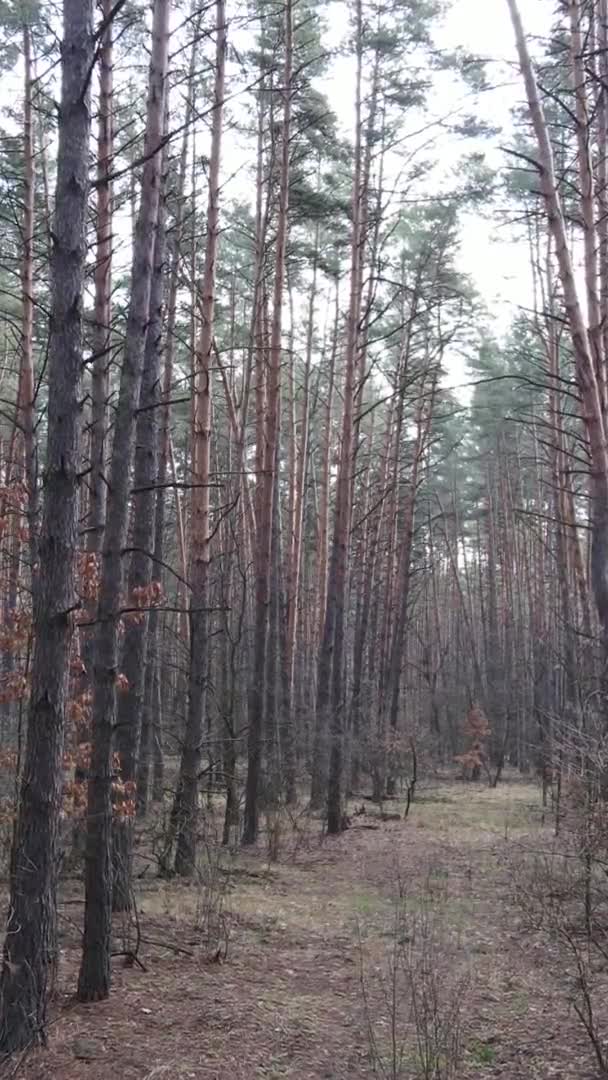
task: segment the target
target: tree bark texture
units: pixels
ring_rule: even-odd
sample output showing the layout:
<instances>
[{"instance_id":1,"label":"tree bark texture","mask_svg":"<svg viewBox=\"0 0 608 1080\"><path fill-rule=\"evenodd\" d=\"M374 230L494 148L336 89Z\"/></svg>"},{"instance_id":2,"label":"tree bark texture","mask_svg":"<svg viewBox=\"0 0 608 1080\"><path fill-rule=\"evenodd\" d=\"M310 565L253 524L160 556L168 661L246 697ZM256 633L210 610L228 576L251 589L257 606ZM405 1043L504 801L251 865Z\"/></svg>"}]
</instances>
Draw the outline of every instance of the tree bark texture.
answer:
<instances>
[{"instance_id":1,"label":"tree bark texture","mask_svg":"<svg viewBox=\"0 0 608 1080\"><path fill-rule=\"evenodd\" d=\"M91 760L88 790L85 871L85 916L82 960L78 985L78 996L81 1001L99 1000L108 996L110 984L111 892L112 744L116 712L116 685L118 677L118 629L123 587L123 552L126 546L132 461L149 314L155 238L157 227L162 169L162 140L164 120L164 102L168 57L170 0L155 0L152 31L152 44L144 153L147 159L143 171L141 201L137 220L131 279L131 298L128 313L109 482L94 651Z\"/></svg>"},{"instance_id":2,"label":"tree bark texture","mask_svg":"<svg viewBox=\"0 0 608 1080\"><path fill-rule=\"evenodd\" d=\"M93 0L63 0L62 78L56 194L51 271L51 310L49 356L48 436L44 483L44 509L39 548L39 565L34 598L34 649L26 747L21 781L7 925L0 989L0 1052L14 1052L45 1038L48 1004L57 956L56 895L58 860L58 840L63 778L62 762L70 654L75 606L74 577L79 495L83 297L85 271L90 121L88 84L94 55Z\"/></svg>"}]
</instances>

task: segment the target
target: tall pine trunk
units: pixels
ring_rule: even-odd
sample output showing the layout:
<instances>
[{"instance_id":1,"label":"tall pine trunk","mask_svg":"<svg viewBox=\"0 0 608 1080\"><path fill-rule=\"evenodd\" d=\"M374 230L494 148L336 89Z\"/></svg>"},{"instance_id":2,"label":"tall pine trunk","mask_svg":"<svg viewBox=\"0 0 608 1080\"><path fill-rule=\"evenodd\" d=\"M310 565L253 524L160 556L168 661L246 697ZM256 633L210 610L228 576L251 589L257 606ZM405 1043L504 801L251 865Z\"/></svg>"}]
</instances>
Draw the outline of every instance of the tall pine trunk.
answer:
<instances>
[{"instance_id":1,"label":"tall pine trunk","mask_svg":"<svg viewBox=\"0 0 608 1080\"><path fill-rule=\"evenodd\" d=\"M57 957L56 897L59 828L63 777L62 763L70 655L75 607L74 578L79 496L82 347L82 303L85 270L90 122L88 82L94 57L93 0L63 0L62 82L53 247L51 266L51 312L48 381L48 435L44 482L44 505L34 603L34 648L27 736L19 800L3 966L0 981L0 1052L13 1052L45 1039L48 1003Z\"/></svg>"},{"instance_id":2,"label":"tall pine trunk","mask_svg":"<svg viewBox=\"0 0 608 1080\"><path fill-rule=\"evenodd\" d=\"M591 575L595 601L603 633L604 643L608 645L608 447L605 424L605 356L599 356L601 337L598 331L598 300L596 295L594 210L590 203L589 135L584 83L577 57L577 29L580 12L576 0L570 0L571 24L575 32L571 45L577 120L577 127L582 129L579 134L579 174L585 247L585 280L591 327L588 332L584 309L579 293L568 243L568 230L559 191L550 135L516 0L507 0L515 34L520 66L525 86L530 116L538 147L540 187L554 244L567 321L574 353L576 378L582 401L582 411L591 457L591 480L590 487L592 532L591 555Z\"/></svg>"},{"instance_id":3,"label":"tall pine trunk","mask_svg":"<svg viewBox=\"0 0 608 1080\"><path fill-rule=\"evenodd\" d=\"M107 24L101 41L99 54L100 80L98 112L97 157L96 254L94 281L95 289L94 312L94 352L91 388L91 408L89 506L87 550L98 555L101 551L106 504L106 437L109 384L109 369L111 358L112 280L112 183L110 179L113 157L113 50L111 10L113 0L103 0L100 13Z\"/></svg>"},{"instance_id":4,"label":"tall pine trunk","mask_svg":"<svg viewBox=\"0 0 608 1080\"><path fill-rule=\"evenodd\" d=\"M220 171L225 92L226 38L225 0L216 0L216 51L214 101L210 154L206 249L200 299L201 331L195 359L193 435L193 483L191 508L190 635L190 658L186 725L173 815L176 833L175 872L190 877L196 869L198 789L201 765L208 668L208 638L209 574L211 551L210 480L212 400L212 358L214 335L216 272L220 209Z\"/></svg>"},{"instance_id":5,"label":"tall pine trunk","mask_svg":"<svg viewBox=\"0 0 608 1080\"><path fill-rule=\"evenodd\" d=\"M325 406L325 422L321 447L321 461L319 481L319 503L317 525L317 595L314 646L316 652L318 676L325 630L327 602L327 570L329 562L329 519L330 497L330 473L332 446L332 417L340 318L339 283L336 281L335 312L329 367L327 398ZM326 793L328 758L328 738L326 710L319 709L315 701L312 738L310 807L318 811L323 805Z\"/></svg>"},{"instance_id":6,"label":"tall pine trunk","mask_svg":"<svg viewBox=\"0 0 608 1080\"><path fill-rule=\"evenodd\" d=\"M113 833L113 911L125 911L131 908L131 880L136 786L148 652L149 610L157 601L152 585L153 567L151 556L155 535L156 485L158 462L158 417L160 397L162 324L165 253L165 217L164 190L161 192L155 243L154 262L140 399L140 409L137 416L133 481L133 502L132 551L128 577L127 606L141 609L141 614L131 618L125 628L121 659L121 675L127 682L118 700L115 747L119 755L121 789L116 797Z\"/></svg>"},{"instance_id":7,"label":"tall pine trunk","mask_svg":"<svg viewBox=\"0 0 608 1080\"><path fill-rule=\"evenodd\" d=\"M118 677L118 630L123 587L123 555L127 537L131 472L137 411L139 404L146 334L148 326L154 250L160 196L165 87L167 74L170 0L155 0L152 31L152 45L144 154L147 158L143 172L141 202L137 220L131 279L131 297L128 314L108 490L93 668L92 743L87 809L87 831L85 865L85 910L82 960L78 984L78 996L81 1001L99 1000L107 997L110 987L111 896L112 744L116 712L116 685Z\"/></svg>"},{"instance_id":8,"label":"tall pine trunk","mask_svg":"<svg viewBox=\"0 0 608 1080\"><path fill-rule=\"evenodd\" d=\"M196 21L190 56L185 124L180 153L170 251L170 269L167 302L167 312L160 420L154 542L153 551L155 568L159 574L165 552L166 486L168 473L171 414L170 403L175 354L178 291L182 257L182 240L184 213L184 197L190 130L193 108L193 85L199 25ZM137 784L137 810L142 817L147 812L150 790L150 762L155 761L152 795L155 801L161 801L164 772L159 700L159 609L153 606L149 616L148 635L148 660L146 669Z\"/></svg>"},{"instance_id":9,"label":"tall pine trunk","mask_svg":"<svg viewBox=\"0 0 608 1080\"><path fill-rule=\"evenodd\" d=\"M256 842L258 829L259 795L264 720L269 611L273 506L275 487L276 449L279 426L279 402L280 398L282 314L288 222L289 175L291 112L291 88L293 53L292 0L286 0L284 12L285 28L285 56L283 76L283 108L278 211L269 370L267 378L266 414L264 420L264 448L262 473L259 477L260 495L258 504L256 546L255 627L253 666L248 703L249 734L243 841L248 845Z\"/></svg>"},{"instance_id":10,"label":"tall pine trunk","mask_svg":"<svg viewBox=\"0 0 608 1080\"><path fill-rule=\"evenodd\" d=\"M23 27L24 71L24 179L22 271L21 276L22 298L21 351L17 420L20 430L23 446L23 462L22 475L27 488L27 511L32 569L33 574L36 557L36 533L38 525L37 465L35 427L35 388L33 342L34 303L35 156L33 127L32 78L32 48L30 27L26 22Z\"/></svg>"},{"instance_id":11,"label":"tall pine trunk","mask_svg":"<svg viewBox=\"0 0 608 1080\"><path fill-rule=\"evenodd\" d=\"M99 87L97 137L96 242L94 278L93 354L91 374L91 397L89 447L90 470L88 485L86 548L92 569L96 570L102 546L106 504L107 424L111 354L113 222L112 183L110 177L113 160L113 27L111 18L112 0L103 0L99 13L106 24L99 47ZM81 633L81 646L84 669L82 683L83 691L90 680L93 643L93 634L90 628ZM84 842L84 823L78 818L73 827L73 853L78 856L82 854ZM77 748L90 741L90 731L85 720L76 727L75 740ZM78 783L86 782L87 774L82 764L82 749L75 777ZM95 618L95 600L89 602L90 622Z\"/></svg>"},{"instance_id":12,"label":"tall pine trunk","mask_svg":"<svg viewBox=\"0 0 608 1080\"><path fill-rule=\"evenodd\" d=\"M356 31L357 69L355 114L356 132L353 173L350 293L346 340L341 441L336 490L334 527L328 571L325 623L319 658L317 694L317 727L322 730L328 726L330 736L327 790L327 830L330 835L339 833L343 826L342 790L343 782L344 654L345 625L352 501L352 476L354 441L354 406L361 299L363 240L361 232L362 214L361 166L362 30L362 0L356 0Z\"/></svg>"}]
</instances>

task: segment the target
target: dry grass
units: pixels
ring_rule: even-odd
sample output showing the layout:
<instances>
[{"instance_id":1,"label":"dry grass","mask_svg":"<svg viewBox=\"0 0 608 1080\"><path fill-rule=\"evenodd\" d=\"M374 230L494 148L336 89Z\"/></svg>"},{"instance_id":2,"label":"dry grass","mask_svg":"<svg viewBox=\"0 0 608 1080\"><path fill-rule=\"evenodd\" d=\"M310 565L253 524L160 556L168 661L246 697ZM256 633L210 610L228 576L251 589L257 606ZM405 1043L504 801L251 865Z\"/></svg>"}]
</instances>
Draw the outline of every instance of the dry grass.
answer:
<instances>
[{"instance_id":1,"label":"dry grass","mask_svg":"<svg viewBox=\"0 0 608 1080\"><path fill-rule=\"evenodd\" d=\"M416 805L416 812L412 819L413 828L428 829L435 835L447 836L452 842L461 840L465 843L490 836L507 837L526 832L540 823L541 811L538 790L534 786L519 782L500 784L496 789L475 785L439 785L423 793Z\"/></svg>"},{"instance_id":2,"label":"dry grass","mask_svg":"<svg viewBox=\"0 0 608 1080\"><path fill-rule=\"evenodd\" d=\"M141 953L148 972L116 966L113 997L101 1006L68 1006L78 960L78 940L66 930L57 1014L48 1051L35 1053L17 1075L23 1080L160 1080L164 1078L208 1080L366 1080L373 1075L360 973L362 941L369 997L380 1033L388 1021L379 978L391 946L394 897L400 880L412 912L431 904L441 909L451 975L470 972L470 991L462 1020L465 1055L460 1080L551 1080L586 1080L593 1076L593 1062L583 1035L556 983L551 957L538 941L522 936L505 866L509 853L543 837L539 792L531 785L504 782L497 790L456 784L424 785L407 821L373 822L373 807L341 838L319 842L319 822L311 822L304 846L270 866L263 843L259 852L228 856L230 945L226 964L212 964L197 938L198 889L151 881L138 896L144 937L185 950L183 954L145 943ZM87 1063L74 1057L75 1038L93 1040L99 1053Z\"/></svg>"}]
</instances>

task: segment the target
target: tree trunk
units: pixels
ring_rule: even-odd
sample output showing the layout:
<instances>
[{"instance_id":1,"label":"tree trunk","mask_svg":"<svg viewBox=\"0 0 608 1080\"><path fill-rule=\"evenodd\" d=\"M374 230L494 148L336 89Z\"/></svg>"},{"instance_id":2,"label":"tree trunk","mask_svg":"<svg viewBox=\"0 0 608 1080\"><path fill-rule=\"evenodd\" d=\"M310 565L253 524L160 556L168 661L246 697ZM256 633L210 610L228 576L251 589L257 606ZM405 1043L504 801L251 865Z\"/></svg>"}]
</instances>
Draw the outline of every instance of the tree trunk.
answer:
<instances>
[{"instance_id":1,"label":"tree trunk","mask_svg":"<svg viewBox=\"0 0 608 1080\"><path fill-rule=\"evenodd\" d=\"M45 1039L48 1003L57 956L56 897L59 828L63 774L62 763L70 649L73 631L75 553L77 542L80 448L82 345L82 300L85 273L90 121L88 85L94 57L93 0L63 0L62 81L55 214L51 271L51 313L48 382L48 435L44 485L45 496L34 607L34 650L26 747L21 782L3 966L0 982L0 1053L13 1052Z\"/></svg>"},{"instance_id":2,"label":"tree trunk","mask_svg":"<svg viewBox=\"0 0 608 1080\"><path fill-rule=\"evenodd\" d=\"M286 753L285 768L286 798L289 805L296 801L296 771L295 748L296 717L294 688L295 678L295 661L300 609L300 589L306 484L309 452L310 396L310 379L313 347L315 308L317 293L317 270L319 250L319 224L315 232L311 285L308 304L304 377L301 391L300 430L299 443L297 439L295 390L293 374L294 361L293 350L291 360L291 379L294 391L290 405L292 412L291 454L293 458L293 503L290 518L290 532L288 536L289 552L286 588L287 622L285 644L286 689L285 696L285 740Z\"/></svg>"},{"instance_id":3,"label":"tree trunk","mask_svg":"<svg viewBox=\"0 0 608 1080\"><path fill-rule=\"evenodd\" d=\"M113 28L110 16L113 0L103 0L100 9L101 18L108 21L99 46L99 85L97 143L96 240L94 279L93 355L91 377L90 436L86 549L92 564L91 569L97 571L102 544L106 504L107 424L109 389L109 369L111 361L113 207L111 182L108 178L112 168L113 156ZM93 631L89 628L81 631L81 645L84 670L81 685L84 691L90 683L93 642ZM82 858L85 840L84 822L78 817L74 822L72 835L73 857ZM76 751L91 739L87 721L78 724L74 737ZM87 781L87 770L81 764L76 767L75 779L79 784ZM88 605L89 622L94 620L96 604L93 598Z\"/></svg>"},{"instance_id":4,"label":"tree trunk","mask_svg":"<svg viewBox=\"0 0 608 1080\"><path fill-rule=\"evenodd\" d=\"M356 10L357 26L357 42L356 139L353 182L350 292L345 363L342 431L336 491L335 519L327 589L326 628L333 624L328 653L331 658L331 692L326 678L320 676L326 665L320 662L317 701L318 710L330 707L330 748L327 796L327 832L332 836L342 831L344 819L342 801L344 688L343 679L347 584L351 522L355 384L358 352L363 257L361 167L361 98L362 76L362 2L357 0Z\"/></svg>"},{"instance_id":5,"label":"tree trunk","mask_svg":"<svg viewBox=\"0 0 608 1080\"><path fill-rule=\"evenodd\" d=\"M111 360L112 278L112 184L108 177L111 171L113 158L113 34L111 17L112 0L102 0L101 17L108 22L101 42L99 55L100 83L98 114L97 156L96 257L94 282L95 286L94 321L94 355L92 368L90 453L91 471L89 486L89 505L87 550L98 555L101 551L106 507L106 438L109 385L109 368Z\"/></svg>"},{"instance_id":6,"label":"tree trunk","mask_svg":"<svg viewBox=\"0 0 608 1080\"><path fill-rule=\"evenodd\" d=\"M184 121L185 125L180 153L173 219L170 268L168 291L164 370L162 384L156 501L155 509L154 564L159 574L164 557L165 544L166 490L169 461L171 410L170 404L175 352L178 290L182 257L181 249L184 211L184 197L190 129L193 107L193 85L199 25L196 21L189 65L188 92ZM142 719L142 735L138 765L137 791L138 813L143 817L147 811L150 786L150 763L155 761L155 781L152 787L153 801L161 801L163 785L163 766L162 745L159 733L160 718L159 677L159 610L154 606L149 615L148 634L148 651L149 661L146 668L146 684L144 694L144 713Z\"/></svg>"},{"instance_id":7,"label":"tree trunk","mask_svg":"<svg viewBox=\"0 0 608 1080\"><path fill-rule=\"evenodd\" d=\"M336 302L332 346L329 369L329 383L325 414L325 426L322 451L317 537L317 606L314 644L318 661L318 674L321 667L325 636L327 604L327 590L329 551L328 538L329 532L330 474L332 438L332 413L340 315L338 282L336 285ZM316 810L321 808L326 792L328 757L327 734L327 716L325 711L315 707L311 770L311 788L310 807Z\"/></svg>"},{"instance_id":8,"label":"tree trunk","mask_svg":"<svg viewBox=\"0 0 608 1080\"><path fill-rule=\"evenodd\" d=\"M137 410L139 405L146 333L148 325L155 239L158 217L162 167L162 140L164 117L164 100L168 58L170 0L155 0L153 19L148 99L141 201L137 222L131 279L131 297L128 314L109 483L99 596L98 619L94 648L91 763L88 790L85 872L85 909L83 951L77 994L81 1001L99 1000L107 997L110 987L111 894L112 742L116 710L116 686L118 675L118 628L123 586L122 556L126 544L129 515L129 491Z\"/></svg>"},{"instance_id":9,"label":"tree trunk","mask_svg":"<svg viewBox=\"0 0 608 1080\"><path fill-rule=\"evenodd\" d=\"M127 607L142 608L141 613L127 622L124 633L121 662L121 674L127 682L118 700L115 746L120 758L120 780L122 787L116 795L113 834L113 911L125 911L131 908L131 878L135 800L148 648L149 607L156 603L159 595L153 589L153 566L150 554L154 546L157 472L158 462L158 413L160 402L163 296L166 239L165 230L164 175L167 154L163 154L164 163L161 195L156 232L154 262L140 399L140 410L137 415L134 471L132 550L127 589Z\"/></svg>"},{"instance_id":10,"label":"tree trunk","mask_svg":"<svg viewBox=\"0 0 608 1080\"><path fill-rule=\"evenodd\" d=\"M24 190L23 216L22 292L21 353L17 420L23 442L23 465L22 472L27 488L27 516L28 520L32 576L35 572L36 552L36 534L38 526L37 467L34 400L35 390L33 346L34 303L35 155L33 135L31 31L25 22L23 28L24 70Z\"/></svg>"},{"instance_id":11,"label":"tree trunk","mask_svg":"<svg viewBox=\"0 0 608 1080\"><path fill-rule=\"evenodd\" d=\"M279 418L283 294L288 223L289 175L293 46L292 35L292 0L286 0L284 12L285 26L285 58L283 76L283 117L282 121L279 196L273 296L273 310L264 430L263 472L259 478L260 498L257 518L256 557L255 631L253 667L248 702L249 735L243 842L251 845L257 840L262 739L264 717L272 538L272 524L275 483L275 463Z\"/></svg>"},{"instance_id":12,"label":"tree trunk","mask_svg":"<svg viewBox=\"0 0 608 1080\"><path fill-rule=\"evenodd\" d=\"M583 417L590 447L592 467L591 486L591 519L592 523L591 576L596 605L604 637L604 642L608 644L608 450L605 432L603 390L598 378L596 358L600 343L596 323L588 334L582 303L578 293L568 241L568 233L558 186L550 137L516 0L507 0L515 33L520 66L524 80L530 115L538 146L540 183L550 229L554 242L567 319L574 353L576 376L583 404ZM589 316L594 317L596 303L594 271L589 259L595 254L586 235L586 284L591 296L593 309ZM587 140L589 132L584 131L584 144L579 147L579 171L584 197L588 199ZM574 64L577 98L585 92ZM584 207L586 234L592 229L589 207ZM570 0L569 9L575 23L578 17L578 3ZM579 100L577 101L577 126L586 123Z\"/></svg>"},{"instance_id":13,"label":"tree trunk","mask_svg":"<svg viewBox=\"0 0 608 1080\"><path fill-rule=\"evenodd\" d=\"M193 475L191 537L190 657L186 727L173 815L176 833L175 872L183 876L192 876L196 868L198 789L201 764L208 663L208 635L209 571L211 552L210 503L210 473L212 389L212 358L214 331L217 250L219 233L220 197L220 170L225 92L226 38L225 0L216 0L216 56L213 116L210 153L206 251L200 300L201 332L195 359L193 436Z\"/></svg>"}]
</instances>

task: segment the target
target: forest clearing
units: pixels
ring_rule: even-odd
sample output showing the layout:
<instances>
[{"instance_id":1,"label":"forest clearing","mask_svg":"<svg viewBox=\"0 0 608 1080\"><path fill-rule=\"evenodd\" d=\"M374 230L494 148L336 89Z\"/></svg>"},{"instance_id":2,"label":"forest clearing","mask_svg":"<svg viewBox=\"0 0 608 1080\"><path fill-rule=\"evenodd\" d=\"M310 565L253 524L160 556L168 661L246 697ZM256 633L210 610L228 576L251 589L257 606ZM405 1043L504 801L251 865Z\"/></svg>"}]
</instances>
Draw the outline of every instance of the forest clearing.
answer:
<instances>
[{"instance_id":1,"label":"forest clearing","mask_svg":"<svg viewBox=\"0 0 608 1080\"><path fill-rule=\"evenodd\" d=\"M222 881L211 884L212 902L222 901L227 956L217 964L205 936L205 887L144 881L136 889L142 943L137 951L146 971L115 958L114 995L104 1006L79 1006L73 1002L72 987L79 951L71 901L59 910L70 919L61 923L62 977L53 1009L49 1049L35 1052L9 1075L26 1080L172 1077L211 1080L295 1077L299 1080L357 1080L375 1076L422 1077L408 995L400 978L395 1029L404 1060L398 1071L391 1072L392 1000L388 983L394 944L395 911L400 889L409 919L432 916L441 993L439 1020L457 1025L462 1046L456 1072L428 1072L428 1076L456 1076L465 1080L499 1077L510 1080L591 1080L596 1074L585 1035L572 1009L572 973L563 967L563 958L539 931L526 926L514 892L525 887L520 864L554 845L552 822L544 823L538 785L511 779L496 789L438 781L423 785L407 820L383 822L373 805L339 838L321 838L315 826L298 838L286 834L277 862L270 862L266 851L220 855ZM606 998L599 1003L598 1026L608 1029ZM389 810L403 814L404 802L395 799ZM454 993L459 995L460 1012L454 1017ZM382 1056L382 1067L374 1059L376 1044Z\"/></svg>"}]
</instances>

